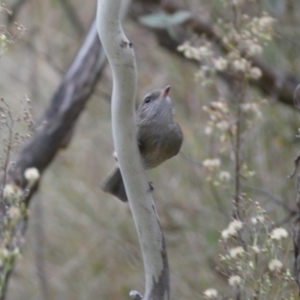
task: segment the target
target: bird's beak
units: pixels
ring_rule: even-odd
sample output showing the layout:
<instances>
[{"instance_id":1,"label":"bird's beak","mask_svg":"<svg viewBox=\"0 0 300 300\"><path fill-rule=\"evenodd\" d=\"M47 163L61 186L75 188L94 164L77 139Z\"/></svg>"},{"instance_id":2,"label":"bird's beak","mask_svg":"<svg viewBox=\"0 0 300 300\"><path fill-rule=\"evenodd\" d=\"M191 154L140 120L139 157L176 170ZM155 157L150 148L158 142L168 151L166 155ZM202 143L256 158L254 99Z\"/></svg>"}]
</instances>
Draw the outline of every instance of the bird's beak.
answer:
<instances>
[{"instance_id":1,"label":"bird's beak","mask_svg":"<svg viewBox=\"0 0 300 300\"><path fill-rule=\"evenodd\" d=\"M167 86L162 90L160 96L162 97L160 98L164 98L168 96L171 86L169 85Z\"/></svg>"}]
</instances>

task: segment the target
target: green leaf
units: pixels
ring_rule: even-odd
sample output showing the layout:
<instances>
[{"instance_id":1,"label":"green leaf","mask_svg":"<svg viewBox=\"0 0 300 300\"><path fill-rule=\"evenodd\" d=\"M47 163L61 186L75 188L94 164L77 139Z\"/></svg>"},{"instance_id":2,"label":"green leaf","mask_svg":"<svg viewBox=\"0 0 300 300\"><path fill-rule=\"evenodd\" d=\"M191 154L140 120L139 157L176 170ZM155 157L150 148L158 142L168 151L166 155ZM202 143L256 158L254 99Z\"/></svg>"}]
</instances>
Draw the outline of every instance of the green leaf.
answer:
<instances>
[{"instance_id":1,"label":"green leaf","mask_svg":"<svg viewBox=\"0 0 300 300\"><path fill-rule=\"evenodd\" d=\"M185 11L181 10L183 11L178 11L175 13L171 15L169 15L170 20L173 26L174 25L181 24L185 22L191 18L191 13L187 11Z\"/></svg>"},{"instance_id":2,"label":"green leaf","mask_svg":"<svg viewBox=\"0 0 300 300\"><path fill-rule=\"evenodd\" d=\"M144 25L151 28L164 29L170 28L171 26L176 25L183 23L189 19L191 18L191 13L187 11L178 11L175 13L170 15L163 12L161 12L144 16L143 16L139 18L139 22Z\"/></svg>"}]
</instances>

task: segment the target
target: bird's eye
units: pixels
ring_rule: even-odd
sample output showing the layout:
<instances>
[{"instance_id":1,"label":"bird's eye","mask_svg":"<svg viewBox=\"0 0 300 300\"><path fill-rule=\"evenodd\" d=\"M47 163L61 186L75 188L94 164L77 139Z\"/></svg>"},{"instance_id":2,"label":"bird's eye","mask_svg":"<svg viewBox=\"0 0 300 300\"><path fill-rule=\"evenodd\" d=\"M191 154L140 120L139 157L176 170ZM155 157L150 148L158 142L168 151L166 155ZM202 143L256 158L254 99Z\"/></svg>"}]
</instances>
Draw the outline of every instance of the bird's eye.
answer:
<instances>
[{"instance_id":1,"label":"bird's eye","mask_svg":"<svg viewBox=\"0 0 300 300\"><path fill-rule=\"evenodd\" d=\"M145 103L149 103L151 101L151 97L146 97L144 101Z\"/></svg>"}]
</instances>

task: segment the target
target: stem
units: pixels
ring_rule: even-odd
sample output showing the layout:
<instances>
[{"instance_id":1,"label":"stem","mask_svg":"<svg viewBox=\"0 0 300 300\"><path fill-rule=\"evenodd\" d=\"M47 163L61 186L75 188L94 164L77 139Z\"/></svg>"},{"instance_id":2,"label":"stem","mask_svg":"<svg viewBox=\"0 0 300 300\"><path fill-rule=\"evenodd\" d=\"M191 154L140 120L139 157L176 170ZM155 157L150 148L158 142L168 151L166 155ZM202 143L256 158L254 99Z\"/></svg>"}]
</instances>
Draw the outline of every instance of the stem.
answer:
<instances>
[{"instance_id":1,"label":"stem","mask_svg":"<svg viewBox=\"0 0 300 300\"><path fill-rule=\"evenodd\" d=\"M241 75L234 76L233 81L234 79L234 86L235 86L233 90L236 97L236 128L234 146L234 152L235 174L235 191L233 203L233 211L232 216L236 219L241 219L240 212L240 204L241 186L240 182L241 174L241 135L243 130L242 127L242 115L241 106L244 101L245 91L245 85L246 81L242 73ZM233 16L233 25L235 30L239 33L240 17L240 7L236 4L232 4Z\"/></svg>"},{"instance_id":2,"label":"stem","mask_svg":"<svg viewBox=\"0 0 300 300\"><path fill-rule=\"evenodd\" d=\"M240 215L239 206L241 190L240 181L240 173L241 167L240 163L241 139L241 134L242 130L241 125L241 103L238 98L236 105L236 136L234 152L235 166L235 189L234 202L234 206L233 217L237 219L240 219Z\"/></svg>"},{"instance_id":3,"label":"stem","mask_svg":"<svg viewBox=\"0 0 300 300\"><path fill-rule=\"evenodd\" d=\"M240 205L241 195L241 145L243 129L242 126L242 108L241 106L244 101L246 88L246 82L243 78L242 80L236 81L235 95L237 95L236 106L236 129L235 136L234 153L235 175L234 190L235 190L234 194L233 207L233 218L237 219L241 219Z\"/></svg>"},{"instance_id":4,"label":"stem","mask_svg":"<svg viewBox=\"0 0 300 300\"><path fill-rule=\"evenodd\" d=\"M8 130L8 138L6 148L5 150L6 152L3 167L3 169L4 173L0 191L1 192L0 199L1 200L3 200L4 189L7 181L7 176L8 168L12 146L13 133L14 119L11 114L11 112L6 102L4 100L3 102L7 108L5 109L9 118L9 119L5 124Z\"/></svg>"}]
</instances>

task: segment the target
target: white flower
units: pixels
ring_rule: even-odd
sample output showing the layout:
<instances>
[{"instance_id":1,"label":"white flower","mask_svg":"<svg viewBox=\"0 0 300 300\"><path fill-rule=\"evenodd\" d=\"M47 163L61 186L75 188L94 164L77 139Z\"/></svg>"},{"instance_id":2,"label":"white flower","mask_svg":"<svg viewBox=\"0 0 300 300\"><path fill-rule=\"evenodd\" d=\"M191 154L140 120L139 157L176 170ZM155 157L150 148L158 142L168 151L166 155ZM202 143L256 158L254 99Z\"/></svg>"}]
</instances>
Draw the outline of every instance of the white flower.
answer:
<instances>
[{"instance_id":1,"label":"white flower","mask_svg":"<svg viewBox=\"0 0 300 300\"><path fill-rule=\"evenodd\" d=\"M218 295L218 294L217 290L213 288L210 288L208 289L203 292L205 299L213 299L217 297Z\"/></svg>"},{"instance_id":2,"label":"white flower","mask_svg":"<svg viewBox=\"0 0 300 300\"><path fill-rule=\"evenodd\" d=\"M241 108L243 112L248 112L253 110L252 103L245 103L241 105Z\"/></svg>"},{"instance_id":3,"label":"white flower","mask_svg":"<svg viewBox=\"0 0 300 300\"><path fill-rule=\"evenodd\" d=\"M243 227L243 223L241 221L237 220L233 220L228 226L228 227L221 232L221 235L224 240L226 240L231 237L234 236L236 236L238 231Z\"/></svg>"},{"instance_id":4,"label":"white flower","mask_svg":"<svg viewBox=\"0 0 300 300\"><path fill-rule=\"evenodd\" d=\"M189 49L185 49L184 52L184 56L187 58L193 58L193 54L191 50Z\"/></svg>"},{"instance_id":5,"label":"white flower","mask_svg":"<svg viewBox=\"0 0 300 300\"><path fill-rule=\"evenodd\" d=\"M202 162L202 165L206 168L212 170L219 168L220 164L220 159L216 158L214 159L207 159Z\"/></svg>"},{"instance_id":6,"label":"white flower","mask_svg":"<svg viewBox=\"0 0 300 300\"><path fill-rule=\"evenodd\" d=\"M255 112L259 111L259 107L257 103L253 103L254 102L250 103L245 103L241 105L241 108L243 112L252 112L257 113Z\"/></svg>"},{"instance_id":7,"label":"white flower","mask_svg":"<svg viewBox=\"0 0 300 300\"><path fill-rule=\"evenodd\" d=\"M226 182L230 180L231 176L229 172L225 171L221 171L219 175L219 179L222 181L226 181Z\"/></svg>"},{"instance_id":8,"label":"white flower","mask_svg":"<svg viewBox=\"0 0 300 300\"><path fill-rule=\"evenodd\" d=\"M250 171L247 171L246 175L248 176L246 177L251 177L255 175L256 173L256 172L252 170L248 170Z\"/></svg>"},{"instance_id":9,"label":"white flower","mask_svg":"<svg viewBox=\"0 0 300 300\"><path fill-rule=\"evenodd\" d=\"M262 224L265 220L265 219L264 215L260 215L256 217L257 221L261 222Z\"/></svg>"},{"instance_id":10,"label":"white flower","mask_svg":"<svg viewBox=\"0 0 300 300\"><path fill-rule=\"evenodd\" d=\"M251 223L254 225L256 225L258 220L257 219L256 217L252 217L251 219Z\"/></svg>"},{"instance_id":11,"label":"white flower","mask_svg":"<svg viewBox=\"0 0 300 300\"><path fill-rule=\"evenodd\" d=\"M4 187L3 194L4 199L10 200L15 199L20 199L22 197L23 193L22 189L16 185L12 183L13 184L8 184Z\"/></svg>"},{"instance_id":12,"label":"white flower","mask_svg":"<svg viewBox=\"0 0 300 300\"><path fill-rule=\"evenodd\" d=\"M221 101L212 101L210 104L211 109L216 110L218 110L224 113L228 112L228 108L225 102Z\"/></svg>"},{"instance_id":13,"label":"white flower","mask_svg":"<svg viewBox=\"0 0 300 300\"><path fill-rule=\"evenodd\" d=\"M281 261L278 260L278 259L274 259L270 261L268 265L269 270L273 272L278 272L282 269L283 265L282 265Z\"/></svg>"},{"instance_id":14,"label":"white flower","mask_svg":"<svg viewBox=\"0 0 300 300\"><path fill-rule=\"evenodd\" d=\"M226 229L224 229L221 233L222 238L225 240L226 240L233 235L228 229L227 227Z\"/></svg>"},{"instance_id":15,"label":"white flower","mask_svg":"<svg viewBox=\"0 0 300 300\"><path fill-rule=\"evenodd\" d=\"M250 77L256 80L260 78L262 76L262 72L260 68L256 67L254 67L250 69Z\"/></svg>"},{"instance_id":16,"label":"white flower","mask_svg":"<svg viewBox=\"0 0 300 300\"><path fill-rule=\"evenodd\" d=\"M203 58L208 57L212 55L212 51L208 48L210 47L202 46L198 48L198 54L200 59Z\"/></svg>"},{"instance_id":17,"label":"white flower","mask_svg":"<svg viewBox=\"0 0 300 300\"><path fill-rule=\"evenodd\" d=\"M177 49L179 52L184 52L189 46L190 45L186 42L183 44L178 46Z\"/></svg>"},{"instance_id":18,"label":"white flower","mask_svg":"<svg viewBox=\"0 0 300 300\"><path fill-rule=\"evenodd\" d=\"M224 121L226 120L222 121L221 121L216 124L216 127L219 129L224 131L228 129L229 128L229 124L228 121Z\"/></svg>"},{"instance_id":19,"label":"white flower","mask_svg":"<svg viewBox=\"0 0 300 300\"><path fill-rule=\"evenodd\" d=\"M234 286L238 286L241 282L241 277L237 275L234 275L230 277L228 281L229 281L229 285Z\"/></svg>"},{"instance_id":20,"label":"white flower","mask_svg":"<svg viewBox=\"0 0 300 300\"><path fill-rule=\"evenodd\" d=\"M12 198L16 197L17 193L17 186L13 184L8 184L6 185L5 186L3 192L3 196L6 200L8 198Z\"/></svg>"},{"instance_id":21,"label":"white flower","mask_svg":"<svg viewBox=\"0 0 300 300\"><path fill-rule=\"evenodd\" d=\"M261 54L263 49L262 48L259 44L256 44L252 42L250 43L249 44L247 50L248 55L253 56Z\"/></svg>"},{"instance_id":22,"label":"white flower","mask_svg":"<svg viewBox=\"0 0 300 300\"><path fill-rule=\"evenodd\" d=\"M240 246L238 247L236 247L229 250L230 256L233 258L235 258L241 255L245 252L243 248Z\"/></svg>"},{"instance_id":23,"label":"white flower","mask_svg":"<svg viewBox=\"0 0 300 300\"><path fill-rule=\"evenodd\" d=\"M271 239L276 240L281 240L283 238L287 238L288 236L288 232L283 228L276 228L274 229L273 229L270 235Z\"/></svg>"},{"instance_id":24,"label":"white flower","mask_svg":"<svg viewBox=\"0 0 300 300\"><path fill-rule=\"evenodd\" d=\"M256 245L252 246L252 248L253 252L257 254L260 253L260 248Z\"/></svg>"},{"instance_id":25,"label":"white flower","mask_svg":"<svg viewBox=\"0 0 300 300\"><path fill-rule=\"evenodd\" d=\"M20 208L19 208L15 206L11 206L11 207L8 212L10 218L14 220L19 219L19 218L21 215L21 213Z\"/></svg>"},{"instance_id":26,"label":"white flower","mask_svg":"<svg viewBox=\"0 0 300 300\"><path fill-rule=\"evenodd\" d=\"M20 249L17 247L15 247L12 253L13 256L18 256L20 253Z\"/></svg>"},{"instance_id":27,"label":"white flower","mask_svg":"<svg viewBox=\"0 0 300 300\"><path fill-rule=\"evenodd\" d=\"M247 69L248 65L248 61L246 59L242 58L240 59L238 59L233 62L233 68L237 71L245 72Z\"/></svg>"},{"instance_id":28,"label":"white flower","mask_svg":"<svg viewBox=\"0 0 300 300\"><path fill-rule=\"evenodd\" d=\"M4 42L8 39L7 38L5 34L1 34L0 36L0 40L3 42ZM0 9L0 11L1 11L1 10Z\"/></svg>"},{"instance_id":29,"label":"white flower","mask_svg":"<svg viewBox=\"0 0 300 300\"><path fill-rule=\"evenodd\" d=\"M275 20L276 19L274 19L268 15L267 14L265 15L258 20L259 26L263 29L270 28L273 24Z\"/></svg>"},{"instance_id":30,"label":"white flower","mask_svg":"<svg viewBox=\"0 0 300 300\"><path fill-rule=\"evenodd\" d=\"M40 175L38 169L34 167L30 168L27 168L24 173L24 176L25 178L28 182L31 187L40 177Z\"/></svg>"},{"instance_id":31,"label":"white flower","mask_svg":"<svg viewBox=\"0 0 300 300\"><path fill-rule=\"evenodd\" d=\"M209 110L208 106L204 105L205 106L202 106L203 111L205 112L209 112Z\"/></svg>"},{"instance_id":32,"label":"white flower","mask_svg":"<svg viewBox=\"0 0 300 300\"><path fill-rule=\"evenodd\" d=\"M190 46L186 48L183 52L184 52L184 56L187 58L192 59L197 59L198 57L198 52L196 48L194 47L193 47Z\"/></svg>"},{"instance_id":33,"label":"white flower","mask_svg":"<svg viewBox=\"0 0 300 300\"><path fill-rule=\"evenodd\" d=\"M228 228L230 228L236 231L239 231L241 228L242 230L243 224L240 220L235 220L237 219L233 220L229 225Z\"/></svg>"},{"instance_id":34,"label":"white flower","mask_svg":"<svg viewBox=\"0 0 300 300\"><path fill-rule=\"evenodd\" d=\"M9 252L5 247L4 250L3 248L1 252L2 256L2 257L6 258L9 257L10 253Z\"/></svg>"},{"instance_id":35,"label":"white flower","mask_svg":"<svg viewBox=\"0 0 300 300\"><path fill-rule=\"evenodd\" d=\"M207 126L206 128L205 126L204 132L207 136L208 134L208 136L212 134L213 130L213 128L209 126Z\"/></svg>"},{"instance_id":36,"label":"white flower","mask_svg":"<svg viewBox=\"0 0 300 300\"><path fill-rule=\"evenodd\" d=\"M221 57L218 58L214 60L214 65L216 69L216 70L220 71L224 71L226 69L228 65L228 61L225 59Z\"/></svg>"}]
</instances>

